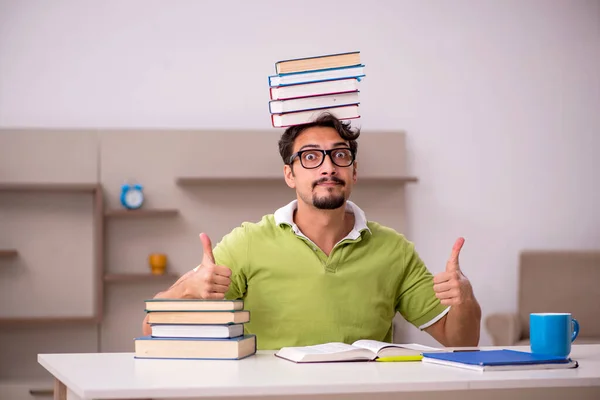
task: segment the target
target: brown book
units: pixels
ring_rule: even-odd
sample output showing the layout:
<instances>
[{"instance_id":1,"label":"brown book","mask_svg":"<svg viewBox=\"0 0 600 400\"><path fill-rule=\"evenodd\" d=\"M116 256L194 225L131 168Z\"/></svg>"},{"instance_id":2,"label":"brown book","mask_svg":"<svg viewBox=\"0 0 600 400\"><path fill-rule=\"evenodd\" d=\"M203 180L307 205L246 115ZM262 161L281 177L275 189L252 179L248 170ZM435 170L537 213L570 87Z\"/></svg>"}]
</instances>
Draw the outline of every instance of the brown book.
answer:
<instances>
[{"instance_id":1,"label":"brown book","mask_svg":"<svg viewBox=\"0 0 600 400\"><path fill-rule=\"evenodd\" d=\"M303 72L315 70L345 67L359 65L361 64L360 55L360 51L317 56L277 61L275 67L277 74Z\"/></svg>"},{"instance_id":2,"label":"brown book","mask_svg":"<svg viewBox=\"0 0 600 400\"><path fill-rule=\"evenodd\" d=\"M248 310L242 310L238 311L157 311L148 313L148 323L153 324L236 324L249 322L250 318L250 314Z\"/></svg>"}]
</instances>

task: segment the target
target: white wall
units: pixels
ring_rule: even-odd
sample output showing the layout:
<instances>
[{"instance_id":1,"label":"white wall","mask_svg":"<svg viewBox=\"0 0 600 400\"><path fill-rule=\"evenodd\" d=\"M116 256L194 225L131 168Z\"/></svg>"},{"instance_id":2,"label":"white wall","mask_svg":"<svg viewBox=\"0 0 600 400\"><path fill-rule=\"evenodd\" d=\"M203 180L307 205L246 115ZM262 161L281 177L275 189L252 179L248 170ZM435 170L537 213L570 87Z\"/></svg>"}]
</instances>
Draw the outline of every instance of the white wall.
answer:
<instances>
[{"instance_id":1,"label":"white wall","mask_svg":"<svg viewBox=\"0 0 600 400\"><path fill-rule=\"evenodd\" d=\"M516 257L523 248L598 248L600 244L600 198L598 188L600 165L600 1L368 1L306 1L291 3L268 1L210 1L114 0L97 2L0 0L0 127L68 127L269 128L267 75L274 73L273 63L280 59L360 49L367 71L362 94L362 118L358 122L365 132L380 129L404 129L408 132L409 171L422 179L408 190L409 226L407 232L434 273L442 270L456 236L467 237L461 260L464 271L472 281L485 314L515 310ZM410 329L407 339L430 343L425 335ZM485 332L481 344L490 344Z\"/></svg>"}]
</instances>

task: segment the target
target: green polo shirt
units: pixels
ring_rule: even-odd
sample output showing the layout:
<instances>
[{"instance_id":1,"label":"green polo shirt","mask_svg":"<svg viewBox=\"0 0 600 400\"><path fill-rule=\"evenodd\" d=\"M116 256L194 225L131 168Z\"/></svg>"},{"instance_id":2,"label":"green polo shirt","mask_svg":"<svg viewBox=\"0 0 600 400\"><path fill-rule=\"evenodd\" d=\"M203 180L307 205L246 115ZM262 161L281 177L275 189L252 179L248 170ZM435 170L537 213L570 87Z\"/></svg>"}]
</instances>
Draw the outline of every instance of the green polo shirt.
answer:
<instances>
[{"instance_id":1,"label":"green polo shirt","mask_svg":"<svg viewBox=\"0 0 600 400\"><path fill-rule=\"evenodd\" d=\"M372 221L367 222L362 211L354 204L348 201L347 209L355 214L355 229L344 239L339 242L328 256L300 232L292 220L295 201L273 214L266 215L257 223L244 223L225 236L213 249L216 264L228 266L232 271L232 280L226 299L244 299L245 309L250 310L250 322L244 325L246 333L257 335L258 349L278 349L285 346L303 346L331 342L351 343L359 339L371 339L392 342L393 316L398 312L410 323L421 329L435 322L447 312L448 308L440 303L434 294L432 276L415 250L414 245L398 232Z\"/></svg>"}]
</instances>

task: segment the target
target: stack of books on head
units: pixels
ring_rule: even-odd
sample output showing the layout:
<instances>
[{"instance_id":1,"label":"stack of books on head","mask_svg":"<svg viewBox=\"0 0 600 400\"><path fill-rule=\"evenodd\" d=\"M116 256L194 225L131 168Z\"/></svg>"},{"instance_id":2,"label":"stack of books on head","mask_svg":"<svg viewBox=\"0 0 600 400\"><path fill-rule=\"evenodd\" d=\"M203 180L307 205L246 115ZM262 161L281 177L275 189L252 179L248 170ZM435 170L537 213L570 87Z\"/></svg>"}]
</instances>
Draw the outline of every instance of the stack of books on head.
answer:
<instances>
[{"instance_id":1,"label":"stack of books on head","mask_svg":"<svg viewBox=\"0 0 600 400\"><path fill-rule=\"evenodd\" d=\"M148 315L148 322L151 326L151 335L135 338L135 358L192 359L241 359L255 354L257 347L255 335L244 334L244 324L250 321L250 312L243 309L244 305L243 300L206 300L184 299L152 299L145 302L146 311Z\"/></svg>"},{"instance_id":2,"label":"stack of books on head","mask_svg":"<svg viewBox=\"0 0 600 400\"><path fill-rule=\"evenodd\" d=\"M352 52L279 61L275 63L276 75L269 76L270 97L269 108L273 127L287 127L311 122L325 111L342 120L360 118L359 107L359 86L361 78L365 77L364 66L360 59L360 52Z\"/></svg>"}]
</instances>

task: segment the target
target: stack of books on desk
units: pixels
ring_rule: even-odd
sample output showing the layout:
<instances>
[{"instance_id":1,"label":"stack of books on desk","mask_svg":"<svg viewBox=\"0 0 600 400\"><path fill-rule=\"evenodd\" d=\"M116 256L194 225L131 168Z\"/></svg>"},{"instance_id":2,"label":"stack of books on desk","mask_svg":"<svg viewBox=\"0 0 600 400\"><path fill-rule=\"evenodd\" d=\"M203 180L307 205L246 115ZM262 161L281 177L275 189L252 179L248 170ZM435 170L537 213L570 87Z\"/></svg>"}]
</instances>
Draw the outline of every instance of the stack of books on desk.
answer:
<instances>
[{"instance_id":1,"label":"stack of books on desk","mask_svg":"<svg viewBox=\"0 0 600 400\"><path fill-rule=\"evenodd\" d=\"M250 321L250 312L243 309L244 305L243 300L150 299L145 301L146 311L148 315L148 322L151 326L151 335L135 338L135 358L201 359L241 359L256 353L256 336L244 334L244 324Z\"/></svg>"},{"instance_id":2,"label":"stack of books on desk","mask_svg":"<svg viewBox=\"0 0 600 400\"><path fill-rule=\"evenodd\" d=\"M276 75L269 76L270 97L269 108L273 127L285 127L307 123L315 119L324 112L328 112L340 119L349 119L360 118L359 107L359 81L365 76L364 67L360 59L360 52L354 52L278 61L275 65Z\"/></svg>"}]
</instances>

